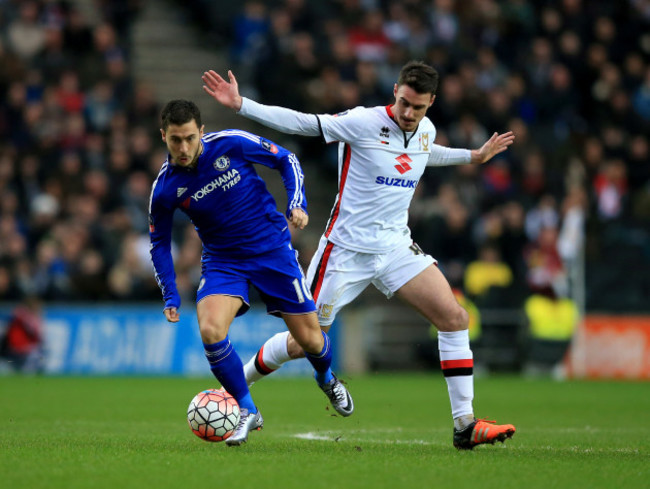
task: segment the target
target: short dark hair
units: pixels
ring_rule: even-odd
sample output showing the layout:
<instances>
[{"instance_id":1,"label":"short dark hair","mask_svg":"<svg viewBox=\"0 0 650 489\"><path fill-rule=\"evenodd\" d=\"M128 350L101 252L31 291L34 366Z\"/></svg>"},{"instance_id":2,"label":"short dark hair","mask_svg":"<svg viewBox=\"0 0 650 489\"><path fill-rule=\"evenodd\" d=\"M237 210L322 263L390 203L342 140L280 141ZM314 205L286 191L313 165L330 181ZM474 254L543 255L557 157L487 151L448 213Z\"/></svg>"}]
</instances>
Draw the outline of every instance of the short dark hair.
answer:
<instances>
[{"instance_id":1,"label":"short dark hair","mask_svg":"<svg viewBox=\"0 0 650 489\"><path fill-rule=\"evenodd\" d=\"M178 99L170 101L166 104L161 113L162 129L166 130L169 125L182 125L194 120L199 128L202 126L201 116L200 111L196 104L187 100Z\"/></svg>"},{"instance_id":2,"label":"short dark hair","mask_svg":"<svg viewBox=\"0 0 650 489\"><path fill-rule=\"evenodd\" d=\"M398 86L407 85L419 94L424 94L428 93L435 95L438 87L439 75L435 68L421 61L414 61L407 62L401 69L397 83Z\"/></svg>"}]
</instances>

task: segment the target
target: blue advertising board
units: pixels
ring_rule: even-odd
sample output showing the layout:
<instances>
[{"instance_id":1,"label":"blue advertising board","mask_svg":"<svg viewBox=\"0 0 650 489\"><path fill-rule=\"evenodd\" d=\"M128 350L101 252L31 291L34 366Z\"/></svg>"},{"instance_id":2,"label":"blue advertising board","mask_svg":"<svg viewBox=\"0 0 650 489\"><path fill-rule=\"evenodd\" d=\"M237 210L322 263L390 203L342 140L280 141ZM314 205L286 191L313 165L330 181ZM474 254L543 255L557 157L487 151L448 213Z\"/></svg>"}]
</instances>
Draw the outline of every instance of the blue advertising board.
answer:
<instances>
[{"instance_id":1,"label":"blue advertising board","mask_svg":"<svg viewBox=\"0 0 650 489\"><path fill-rule=\"evenodd\" d=\"M204 355L195 311L182 310L179 323L167 323L159 306L143 305L118 305L90 306L47 306L44 312L45 332L45 373L55 375L175 375L196 376L211 375ZM264 309L253 307L244 316L235 319L230 329L229 336L244 364L256 352L266 339L279 332L287 330L285 324L281 319L268 315ZM274 375L311 375L311 365L304 359L289 362ZM332 338L336 353L336 337Z\"/></svg>"}]
</instances>

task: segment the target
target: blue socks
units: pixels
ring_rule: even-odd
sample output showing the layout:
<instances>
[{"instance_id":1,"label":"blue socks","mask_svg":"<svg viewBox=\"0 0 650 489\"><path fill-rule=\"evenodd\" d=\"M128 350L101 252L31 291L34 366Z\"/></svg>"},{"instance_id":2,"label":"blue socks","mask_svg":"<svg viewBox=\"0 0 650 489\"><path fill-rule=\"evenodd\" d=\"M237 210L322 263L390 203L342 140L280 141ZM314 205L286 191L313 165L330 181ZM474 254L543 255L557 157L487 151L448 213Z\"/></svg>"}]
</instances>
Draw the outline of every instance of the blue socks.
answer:
<instances>
[{"instance_id":1,"label":"blue socks","mask_svg":"<svg viewBox=\"0 0 650 489\"><path fill-rule=\"evenodd\" d=\"M228 336L224 340L211 344L203 344L206 356L213 374L224 388L228 392L236 399L240 407L247 410L251 413L256 413L257 410L247 385L241 360L231 343ZM324 340L323 348L319 354L306 353L306 357L315 370L314 376L319 385L326 384L334 378L331 369L332 353L330 340L328 334L322 333Z\"/></svg>"},{"instance_id":2,"label":"blue socks","mask_svg":"<svg viewBox=\"0 0 650 489\"><path fill-rule=\"evenodd\" d=\"M237 401L240 407L246 409L251 413L256 413L257 409L254 403L246 382L243 370L243 365L240 358L234 349L227 335L224 340L211 344L204 344L205 355L208 360L212 373L219 381L226 391L230 393Z\"/></svg>"},{"instance_id":3,"label":"blue socks","mask_svg":"<svg viewBox=\"0 0 650 489\"><path fill-rule=\"evenodd\" d=\"M324 345L322 351L318 354L314 354L305 352L306 357L313 367L315 371L314 376L320 386L329 382L334 378L331 370L332 354L329 336L325 332L321 331L324 339Z\"/></svg>"}]
</instances>

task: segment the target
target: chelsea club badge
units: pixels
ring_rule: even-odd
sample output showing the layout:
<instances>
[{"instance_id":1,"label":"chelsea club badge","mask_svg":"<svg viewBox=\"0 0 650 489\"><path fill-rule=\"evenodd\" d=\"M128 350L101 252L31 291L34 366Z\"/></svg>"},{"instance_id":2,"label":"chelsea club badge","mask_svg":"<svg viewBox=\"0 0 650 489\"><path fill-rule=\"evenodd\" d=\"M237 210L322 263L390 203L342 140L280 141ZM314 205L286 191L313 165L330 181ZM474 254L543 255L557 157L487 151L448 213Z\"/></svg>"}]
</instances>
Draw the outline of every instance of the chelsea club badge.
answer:
<instances>
[{"instance_id":1,"label":"chelsea club badge","mask_svg":"<svg viewBox=\"0 0 650 489\"><path fill-rule=\"evenodd\" d=\"M223 171L227 169L228 168L230 164L230 160L227 156L223 155L222 155L214 161L213 165L215 169L219 171Z\"/></svg>"}]
</instances>

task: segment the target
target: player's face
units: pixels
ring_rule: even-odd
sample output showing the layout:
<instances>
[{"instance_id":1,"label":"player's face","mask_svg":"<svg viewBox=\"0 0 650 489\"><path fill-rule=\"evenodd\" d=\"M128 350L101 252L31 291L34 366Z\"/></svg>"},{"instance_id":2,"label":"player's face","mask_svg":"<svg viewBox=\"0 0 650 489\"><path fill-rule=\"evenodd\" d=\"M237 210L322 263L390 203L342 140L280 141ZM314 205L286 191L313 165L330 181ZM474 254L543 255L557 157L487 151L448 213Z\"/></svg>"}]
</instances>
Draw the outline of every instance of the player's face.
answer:
<instances>
[{"instance_id":1,"label":"player's face","mask_svg":"<svg viewBox=\"0 0 650 489\"><path fill-rule=\"evenodd\" d=\"M400 128L406 132L413 132L426 114L427 110L433 103L435 96L429 93L421 94L417 92L407 85L403 85L399 86L395 85L394 89L395 103L391 109L394 117Z\"/></svg>"},{"instance_id":2,"label":"player's face","mask_svg":"<svg viewBox=\"0 0 650 489\"><path fill-rule=\"evenodd\" d=\"M186 167L194 165L198 158L202 149L201 139L203 135L203 126L199 128L194 120L181 125L176 125L170 124L166 130L161 129L162 139L166 144L171 158L171 162L176 165Z\"/></svg>"}]
</instances>

